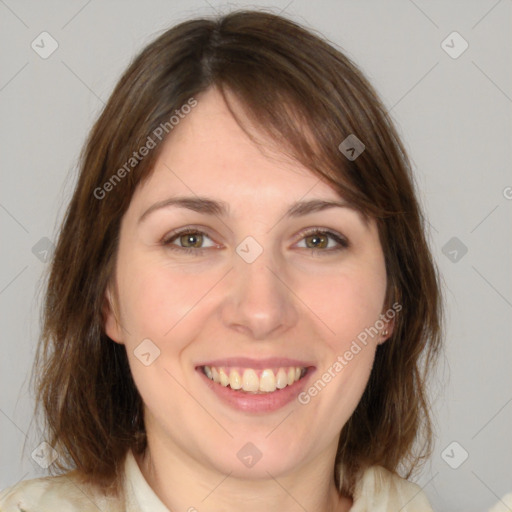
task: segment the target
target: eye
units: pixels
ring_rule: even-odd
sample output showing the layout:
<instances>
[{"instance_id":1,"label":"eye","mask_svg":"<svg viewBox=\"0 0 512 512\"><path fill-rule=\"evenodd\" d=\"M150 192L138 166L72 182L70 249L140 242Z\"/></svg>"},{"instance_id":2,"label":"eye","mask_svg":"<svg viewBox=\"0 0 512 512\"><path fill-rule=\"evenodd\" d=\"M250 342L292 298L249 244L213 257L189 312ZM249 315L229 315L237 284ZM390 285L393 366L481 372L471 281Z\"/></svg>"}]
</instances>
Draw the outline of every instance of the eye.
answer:
<instances>
[{"instance_id":1,"label":"eye","mask_svg":"<svg viewBox=\"0 0 512 512\"><path fill-rule=\"evenodd\" d=\"M301 233L302 237L300 243L305 242L303 246L298 245L298 247L308 249L315 251L320 250L320 252L330 252L342 250L349 247L349 242L343 235L329 230L318 228L313 228Z\"/></svg>"},{"instance_id":2,"label":"eye","mask_svg":"<svg viewBox=\"0 0 512 512\"><path fill-rule=\"evenodd\" d=\"M219 246L210 238L208 234L195 228L186 228L175 232L168 235L162 240L162 244L168 248L174 250L189 253L201 254L206 248L215 247ZM203 245L207 240L211 241L209 245Z\"/></svg>"},{"instance_id":3,"label":"eye","mask_svg":"<svg viewBox=\"0 0 512 512\"><path fill-rule=\"evenodd\" d=\"M188 227L171 233L164 238L161 243L167 248L171 250L189 254L202 255L206 249L213 248L219 248L220 246L214 242L208 234L196 228ZM303 249L311 250L315 253L331 253L345 249L350 246L348 240L342 235L327 229L319 228L311 228L304 231L298 236L302 237L296 247Z\"/></svg>"}]
</instances>

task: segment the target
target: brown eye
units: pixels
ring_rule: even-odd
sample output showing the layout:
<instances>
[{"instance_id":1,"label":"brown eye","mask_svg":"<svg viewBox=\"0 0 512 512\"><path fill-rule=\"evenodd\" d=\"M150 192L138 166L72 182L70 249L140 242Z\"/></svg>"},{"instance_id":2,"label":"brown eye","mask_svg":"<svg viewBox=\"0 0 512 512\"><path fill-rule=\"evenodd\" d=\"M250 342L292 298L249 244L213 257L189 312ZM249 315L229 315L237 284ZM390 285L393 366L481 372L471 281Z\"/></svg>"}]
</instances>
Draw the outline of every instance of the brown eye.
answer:
<instances>
[{"instance_id":1,"label":"brown eye","mask_svg":"<svg viewBox=\"0 0 512 512\"><path fill-rule=\"evenodd\" d=\"M307 247L315 249L316 248L326 248L328 245L328 237L322 234L313 234L315 235L310 235L306 237L305 238Z\"/></svg>"},{"instance_id":2,"label":"brown eye","mask_svg":"<svg viewBox=\"0 0 512 512\"><path fill-rule=\"evenodd\" d=\"M208 249L219 248L208 234L195 228L187 228L172 233L162 240L162 244L168 249L184 253L196 255L201 255Z\"/></svg>"},{"instance_id":3,"label":"brown eye","mask_svg":"<svg viewBox=\"0 0 512 512\"><path fill-rule=\"evenodd\" d=\"M313 250L313 251L320 250L319 253L331 253L335 251L346 249L349 245L348 240L342 235L331 231L315 228L317 229L311 229L302 234L302 237L298 246L302 248Z\"/></svg>"},{"instance_id":4,"label":"brown eye","mask_svg":"<svg viewBox=\"0 0 512 512\"><path fill-rule=\"evenodd\" d=\"M203 240L203 235L200 233L188 233L178 236L179 240L182 247L199 248L202 246Z\"/></svg>"}]
</instances>

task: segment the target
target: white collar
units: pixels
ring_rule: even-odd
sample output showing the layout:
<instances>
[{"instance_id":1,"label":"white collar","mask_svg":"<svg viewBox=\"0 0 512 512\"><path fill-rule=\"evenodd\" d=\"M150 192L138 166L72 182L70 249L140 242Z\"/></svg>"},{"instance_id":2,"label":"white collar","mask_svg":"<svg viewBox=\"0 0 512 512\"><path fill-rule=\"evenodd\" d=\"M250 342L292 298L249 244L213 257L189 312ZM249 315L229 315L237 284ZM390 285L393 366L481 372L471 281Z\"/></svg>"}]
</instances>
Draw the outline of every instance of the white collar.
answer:
<instances>
[{"instance_id":1,"label":"white collar","mask_svg":"<svg viewBox=\"0 0 512 512\"><path fill-rule=\"evenodd\" d=\"M127 453L124 466L125 476L125 490L126 512L169 512L169 509L164 505L150 486L144 477L133 454L131 448Z\"/></svg>"},{"instance_id":2,"label":"white collar","mask_svg":"<svg viewBox=\"0 0 512 512\"><path fill-rule=\"evenodd\" d=\"M433 512L426 497L419 486L400 477L379 466L372 466L365 471L357 483L354 495L354 502L351 512L385 512L389 510L401 510L401 512ZM170 512L168 508L164 505L145 479L131 450L128 450L125 462L125 494L126 512Z\"/></svg>"}]
</instances>

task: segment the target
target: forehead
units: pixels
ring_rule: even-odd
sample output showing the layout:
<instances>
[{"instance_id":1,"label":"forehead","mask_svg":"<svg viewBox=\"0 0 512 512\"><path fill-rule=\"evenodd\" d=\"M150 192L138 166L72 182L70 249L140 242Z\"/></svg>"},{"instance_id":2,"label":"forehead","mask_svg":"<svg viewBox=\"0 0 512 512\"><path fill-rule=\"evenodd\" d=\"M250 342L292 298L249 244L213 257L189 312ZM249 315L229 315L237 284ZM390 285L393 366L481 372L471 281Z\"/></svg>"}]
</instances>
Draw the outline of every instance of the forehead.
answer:
<instances>
[{"instance_id":1,"label":"forehead","mask_svg":"<svg viewBox=\"0 0 512 512\"><path fill-rule=\"evenodd\" d=\"M170 194L203 195L214 196L232 203L268 205L270 201L293 202L305 196L309 199L318 198L336 200L341 198L335 190L311 171L281 151L261 130L251 129L252 138L242 129L229 110L220 92L215 89L211 89L197 97L198 105L181 120L164 142L151 176L137 191L134 200L147 197L157 201ZM241 108L237 108L236 113L246 122ZM237 104L233 101L235 109Z\"/></svg>"}]
</instances>

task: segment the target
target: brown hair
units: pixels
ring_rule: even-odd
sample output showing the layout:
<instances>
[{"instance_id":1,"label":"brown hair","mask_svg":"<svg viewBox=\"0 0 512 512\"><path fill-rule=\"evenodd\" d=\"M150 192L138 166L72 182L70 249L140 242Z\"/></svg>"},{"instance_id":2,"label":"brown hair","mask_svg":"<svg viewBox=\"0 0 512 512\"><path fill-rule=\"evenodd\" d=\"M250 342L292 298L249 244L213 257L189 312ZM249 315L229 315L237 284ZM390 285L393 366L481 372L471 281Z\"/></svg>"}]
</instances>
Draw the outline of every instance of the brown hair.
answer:
<instances>
[{"instance_id":1,"label":"brown hair","mask_svg":"<svg viewBox=\"0 0 512 512\"><path fill-rule=\"evenodd\" d=\"M161 143L115 184L115 190L99 200L96 193L163 122L167 122L176 110L214 85L224 93L232 93L242 104L252 123L276 140L279 147L329 183L362 213L376 220L386 262L388 282L387 304L398 302L402 307L391 338L377 349L374 367L362 399L341 433L336 463L345 466L339 487L350 494L357 471L375 463L395 472L405 462L409 469L430 452L432 434L425 386L426 376L440 348L440 296L437 273L424 234L424 222L415 194L409 161L387 113L371 86L348 58L319 37L283 17L257 11L238 11L216 19L194 19L170 29L145 48L124 73L90 134L81 159L81 171L60 232L52 262L45 299L44 324L34 366L36 381L36 412L43 407L47 439L61 454L54 466L60 470L76 468L92 482L103 487L116 482L121 464L129 447L139 454L146 448L142 403L129 369L125 347L108 339L103 329L104 294L114 269L121 220L138 185L151 174ZM352 133L367 147L359 157L351 161L337 147Z\"/></svg>"}]
</instances>

